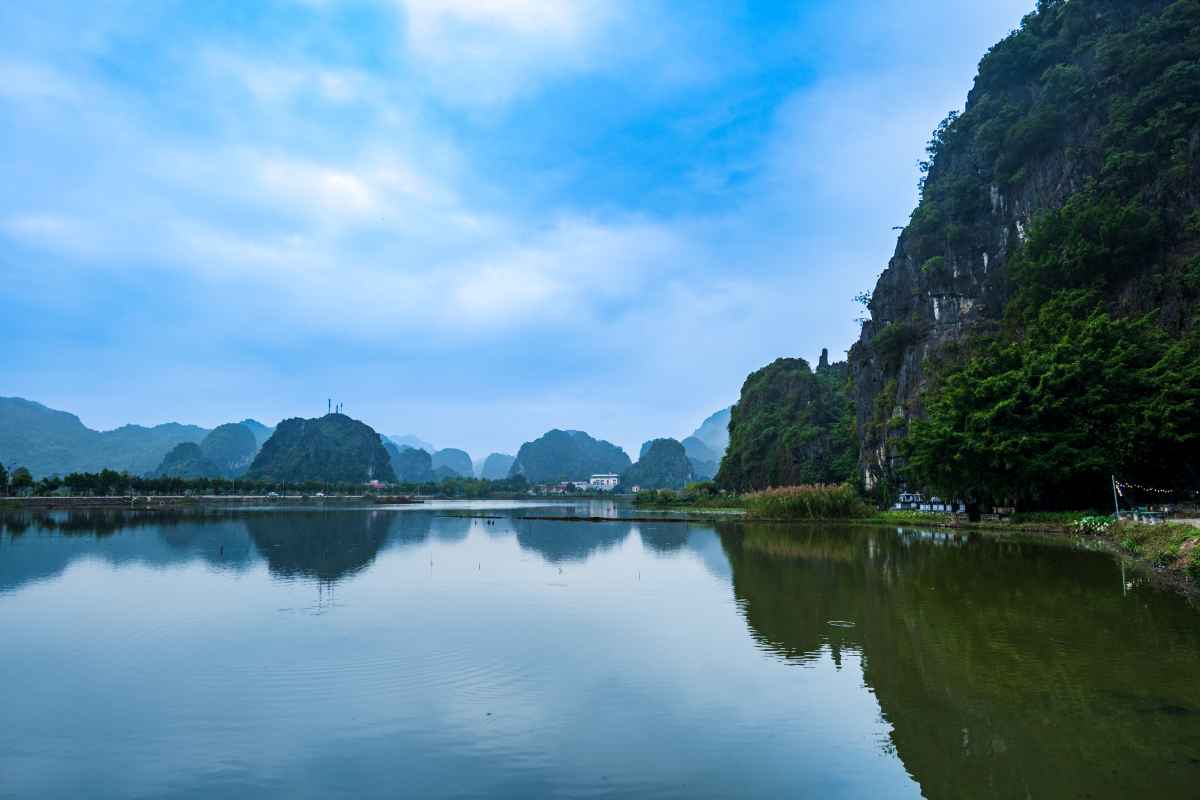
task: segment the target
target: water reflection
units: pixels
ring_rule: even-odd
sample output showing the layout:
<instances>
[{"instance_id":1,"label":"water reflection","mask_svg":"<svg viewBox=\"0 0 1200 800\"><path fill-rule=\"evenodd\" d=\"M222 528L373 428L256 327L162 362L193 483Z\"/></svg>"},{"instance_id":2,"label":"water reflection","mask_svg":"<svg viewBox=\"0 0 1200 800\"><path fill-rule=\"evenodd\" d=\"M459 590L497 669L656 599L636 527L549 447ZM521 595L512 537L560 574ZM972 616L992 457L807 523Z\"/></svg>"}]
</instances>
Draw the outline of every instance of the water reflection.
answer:
<instances>
[{"instance_id":1,"label":"water reflection","mask_svg":"<svg viewBox=\"0 0 1200 800\"><path fill-rule=\"evenodd\" d=\"M478 795L506 780L514 798L542 785L545 795L604 794L593 785L615 766L602 760L579 770L574 759L628 745L622 796L699 796L694 775L708 775L707 796L783 796L802 786L814 796L837 796L843 776L827 777L833 758L866 775L890 759L894 774L874 774L875 797L908 793L905 769L928 798L1189 795L1200 778L1200 705L1193 685L1200 668L1200 615L1177 598L1142 586L1127 587L1112 557L1028 541L889 529L723 523L717 527L624 519L596 523L518 519L528 511L465 513L443 509L401 509L73 512L0 514L0 595L61 578L59 615L28 616L36 591L5 606L8 636L25 636L0 678L0 717L20 712L23 726L43 725L60 694L36 682L49 663L64 671L62 685L89 687L75 667L125 659L88 698L110 736L88 737L89 726L55 726L36 737L12 736L0 751L0 773L15 744L79 735L79 749L107 760L110 743L161 720L159 709L208 686L189 713L212 713L206 748L228 741L230 758L296 731L315 732L311 751L271 765L312 764L313 752L354 768L375 788L420 774L431 794L449 776L481 775ZM324 588L342 582L337 622L311 623L307 581ZM539 725L516 754L498 749L496 727L536 713ZM195 729L160 754L164 775L210 752L187 750ZM98 587L125 607L104 605L86 626L74 627L81 600ZM125 698L156 681L160 695L124 728ZM149 566L148 571L63 573L76 563ZM681 765L670 789L641 789L665 764ZM319 779L335 792L345 771L332 765ZM239 788L254 787L255 764L248 761ZM41 761L29 759L24 776L36 784ZM744 775L777 777L766 791ZM357 721L369 713L379 727L364 731ZM140 765L146 741L127 756ZM541 749L558 745L553 767ZM440 547L436 576L426 561ZM177 581L152 572L174 567ZM171 658L181 683L169 682Z\"/></svg>"},{"instance_id":2,"label":"water reflection","mask_svg":"<svg viewBox=\"0 0 1200 800\"><path fill-rule=\"evenodd\" d=\"M390 527L397 513L380 511L366 512L344 510L312 513L294 513L288 512L248 516L245 521L247 533L258 551L266 560L272 575L285 578L309 578L327 584L358 574L370 565L387 540Z\"/></svg>"},{"instance_id":3,"label":"water reflection","mask_svg":"<svg viewBox=\"0 0 1200 800\"><path fill-rule=\"evenodd\" d=\"M1193 686L1200 667L1195 613L1176 598L1146 589L1126 596L1112 558L1028 542L911 534L860 528L784 528L747 525L722 537L732 564L734 590L753 634L765 650L798 664L812 662L827 647L837 660L848 649L862 652L865 682L875 691L898 755L929 798L1060 796L1125 797L1134 789L1162 797L1190 797L1200 777L1200 709Z\"/></svg>"},{"instance_id":4,"label":"water reflection","mask_svg":"<svg viewBox=\"0 0 1200 800\"><path fill-rule=\"evenodd\" d=\"M562 522L543 520L514 520L517 530L517 538L522 548L536 552L549 563L554 564L585 561L599 553L617 546L631 534L631 528L629 522Z\"/></svg>"}]
</instances>

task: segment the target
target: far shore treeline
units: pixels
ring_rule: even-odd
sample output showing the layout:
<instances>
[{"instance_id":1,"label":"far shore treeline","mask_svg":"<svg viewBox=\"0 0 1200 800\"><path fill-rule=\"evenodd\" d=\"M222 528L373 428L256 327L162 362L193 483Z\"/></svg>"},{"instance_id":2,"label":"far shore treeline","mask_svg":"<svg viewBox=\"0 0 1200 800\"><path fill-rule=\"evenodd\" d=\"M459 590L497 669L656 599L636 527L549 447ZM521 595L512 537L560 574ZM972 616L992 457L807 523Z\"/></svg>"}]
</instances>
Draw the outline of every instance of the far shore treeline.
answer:
<instances>
[{"instance_id":1,"label":"far shore treeline","mask_svg":"<svg viewBox=\"0 0 1200 800\"><path fill-rule=\"evenodd\" d=\"M19 484L35 496L45 496L65 489L75 496L119 496L131 494L147 496L180 496L188 493L211 495L240 495L278 493L313 495L320 493L328 495L362 495L368 493L388 495L414 495L483 498L498 494L519 494L527 492L529 485L523 476L491 480L470 477L463 479L447 478L440 482L390 484L382 487L361 483L308 480L297 482L280 482L246 478L237 479L205 478L188 479L164 476L153 478L139 476L126 472L104 470L98 473L72 473L64 477L50 477Z\"/></svg>"}]
</instances>

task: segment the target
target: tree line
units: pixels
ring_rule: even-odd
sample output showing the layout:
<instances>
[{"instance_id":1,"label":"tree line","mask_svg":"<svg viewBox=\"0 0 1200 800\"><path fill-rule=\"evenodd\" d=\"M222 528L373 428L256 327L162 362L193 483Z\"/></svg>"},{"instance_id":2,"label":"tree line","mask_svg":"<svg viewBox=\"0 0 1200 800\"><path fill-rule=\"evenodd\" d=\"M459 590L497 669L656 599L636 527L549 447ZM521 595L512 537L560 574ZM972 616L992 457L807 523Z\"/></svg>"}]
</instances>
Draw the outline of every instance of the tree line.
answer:
<instances>
[{"instance_id":1,"label":"tree line","mask_svg":"<svg viewBox=\"0 0 1200 800\"><path fill-rule=\"evenodd\" d=\"M9 487L13 495L47 496L65 489L71 496L121 496L131 494L150 496L177 496L186 494L211 495L236 495L280 493L310 495L321 493L332 496L339 495L388 494L483 498L495 493L525 493L529 485L523 476L495 480L471 478L459 479L448 477L440 482L427 481L422 483L406 482L386 485L382 488L363 483L317 481L279 482L241 478L230 479L208 478L187 479L163 475L156 478L139 476L125 471L103 470L98 473L71 473L64 477L49 476L35 482L26 470L15 470L10 484L8 472L0 464L0 483Z\"/></svg>"}]
</instances>

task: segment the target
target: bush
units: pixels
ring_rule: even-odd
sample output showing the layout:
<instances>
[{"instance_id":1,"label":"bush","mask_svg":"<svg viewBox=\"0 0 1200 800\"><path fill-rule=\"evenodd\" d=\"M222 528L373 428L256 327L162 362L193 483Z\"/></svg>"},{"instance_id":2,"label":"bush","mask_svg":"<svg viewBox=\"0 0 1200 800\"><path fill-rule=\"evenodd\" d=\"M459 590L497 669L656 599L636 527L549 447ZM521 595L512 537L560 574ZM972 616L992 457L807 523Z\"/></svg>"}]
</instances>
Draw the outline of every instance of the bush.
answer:
<instances>
[{"instance_id":1,"label":"bush","mask_svg":"<svg viewBox=\"0 0 1200 800\"><path fill-rule=\"evenodd\" d=\"M871 516L872 512L850 484L832 485L819 484L771 489L746 495L744 499L748 517L779 519L827 519L860 518Z\"/></svg>"},{"instance_id":2,"label":"bush","mask_svg":"<svg viewBox=\"0 0 1200 800\"><path fill-rule=\"evenodd\" d=\"M1089 516L1077 521L1073 527L1078 533L1090 535L1104 534L1108 533L1113 521L1106 517Z\"/></svg>"}]
</instances>

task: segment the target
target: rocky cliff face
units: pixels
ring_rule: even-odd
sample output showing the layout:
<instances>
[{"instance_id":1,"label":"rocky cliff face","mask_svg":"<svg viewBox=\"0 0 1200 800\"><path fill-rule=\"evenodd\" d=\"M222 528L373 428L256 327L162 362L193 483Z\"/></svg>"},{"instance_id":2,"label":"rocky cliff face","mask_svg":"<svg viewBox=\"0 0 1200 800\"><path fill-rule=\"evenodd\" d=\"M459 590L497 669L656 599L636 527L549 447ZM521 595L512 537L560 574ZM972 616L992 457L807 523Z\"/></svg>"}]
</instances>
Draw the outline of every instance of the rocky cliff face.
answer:
<instances>
[{"instance_id":1,"label":"rocky cliff face","mask_svg":"<svg viewBox=\"0 0 1200 800\"><path fill-rule=\"evenodd\" d=\"M895 252L869 298L870 315L851 354L862 476L868 490L881 481L895 482L905 462L895 447L911 420L927 418L922 398L930 383L927 359L955 353L971 332L996 332L1015 289L1004 270L1039 215L1060 207L1099 178L1124 200L1137 195L1169 230L1183 231L1198 204L1195 174L1165 188L1159 172L1140 184L1113 164L1115 146L1152 150L1151 144L1132 143L1113 120L1119 113L1130 131L1150 126L1174 100L1196 103L1178 81L1157 92L1178 91L1183 97L1150 97L1130 59L1139 56L1122 34L1152 27L1164 57L1170 57L1173 40L1194 38L1200 11L1196 2L1095 2L1091 0L1044 0L1021 28L985 56L962 116L951 115L935 135L920 205L898 240ZM1184 298L1144 292L1148 273L1124 285L1118 298L1132 313L1161 307L1167 328ZM1171 146L1176 158L1191 161L1200 153L1200 124L1195 124L1194 106L1186 125L1171 120L1183 133ZM1145 67L1146 81L1189 68L1182 56L1178 65ZM1131 100L1109 102L1119 88Z\"/></svg>"}]
</instances>

